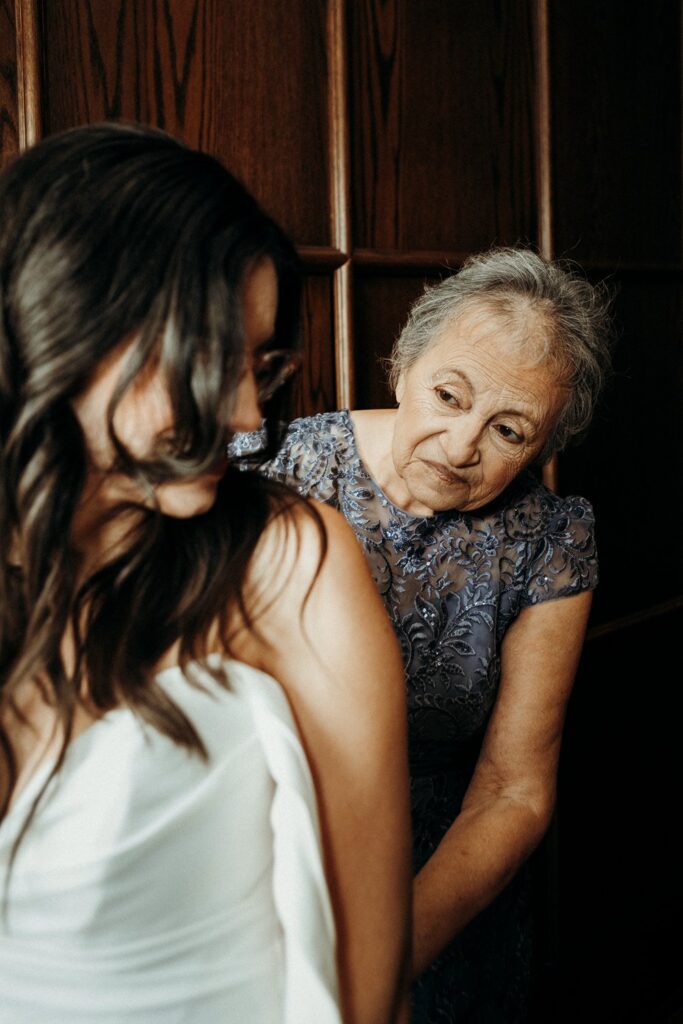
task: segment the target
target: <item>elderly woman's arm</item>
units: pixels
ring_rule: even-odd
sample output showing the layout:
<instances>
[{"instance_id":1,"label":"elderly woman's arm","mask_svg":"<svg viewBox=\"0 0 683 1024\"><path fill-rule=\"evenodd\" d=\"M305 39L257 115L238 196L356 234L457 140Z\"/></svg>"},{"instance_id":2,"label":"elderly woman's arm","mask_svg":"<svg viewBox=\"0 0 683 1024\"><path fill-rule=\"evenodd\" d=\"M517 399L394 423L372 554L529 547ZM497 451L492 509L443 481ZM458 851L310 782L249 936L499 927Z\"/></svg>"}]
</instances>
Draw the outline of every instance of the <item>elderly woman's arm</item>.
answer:
<instances>
[{"instance_id":1,"label":"elderly woman's arm","mask_svg":"<svg viewBox=\"0 0 683 1024\"><path fill-rule=\"evenodd\" d=\"M500 688L475 771L459 815L414 881L413 974L418 977L453 937L504 888L541 839L548 826L554 808L557 766L565 713L584 638L592 596L588 592L545 602L525 609L507 631L503 644Z\"/></svg>"}]
</instances>

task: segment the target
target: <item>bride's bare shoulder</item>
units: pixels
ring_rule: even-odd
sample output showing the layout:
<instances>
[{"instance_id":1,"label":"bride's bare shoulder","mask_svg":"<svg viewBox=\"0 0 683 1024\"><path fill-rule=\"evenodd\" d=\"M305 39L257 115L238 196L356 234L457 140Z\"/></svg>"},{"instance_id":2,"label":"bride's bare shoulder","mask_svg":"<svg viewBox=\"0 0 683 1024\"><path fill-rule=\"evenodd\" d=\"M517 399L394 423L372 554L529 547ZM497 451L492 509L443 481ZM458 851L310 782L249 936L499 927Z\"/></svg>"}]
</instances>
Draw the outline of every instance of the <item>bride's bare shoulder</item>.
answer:
<instances>
[{"instance_id":1,"label":"bride's bare shoulder","mask_svg":"<svg viewBox=\"0 0 683 1024\"><path fill-rule=\"evenodd\" d=\"M261 537L251 558L244 590L244 609L250 622L247 626L242 612L235 609L232 617L230 654L274 675L273 649L296 651L302 642L308 646L323 622L344 617L350 594L360 602L375 602L374 587L360 546L344 518L332 508L311 500L303 502L295 501L275 511Z\"/></svg>"},{"instance_id":2,"label":"bride's bare shoulder","mask_svg":"<svg viewBox=\"0 0 683 1024\"><path fill-rule=\"evenodd\" d=\"M344 562L355 564L364 563L358 543L343 516L334 509L313 499L297 500L293 499L274 511L257 545L249 567L248 586L259 589L266 583L271 591L282 588L292 597L303 588L307 591L322 573L326 578L339 572Z\"/></svg>"}]
</instances>

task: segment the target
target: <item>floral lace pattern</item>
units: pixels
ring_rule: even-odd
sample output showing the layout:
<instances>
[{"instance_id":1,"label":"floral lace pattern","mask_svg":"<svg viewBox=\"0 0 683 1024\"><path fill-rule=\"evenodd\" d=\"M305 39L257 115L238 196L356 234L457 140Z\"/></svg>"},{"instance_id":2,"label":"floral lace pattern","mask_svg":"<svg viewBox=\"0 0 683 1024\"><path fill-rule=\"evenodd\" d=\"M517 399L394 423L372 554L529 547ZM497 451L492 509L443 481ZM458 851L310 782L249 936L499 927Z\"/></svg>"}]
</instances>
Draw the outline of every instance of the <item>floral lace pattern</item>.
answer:
<instances>
[{"instance_id":1,"label":"floral lace pattern","mask_svg":"<svg viewBox=\"0 0 683 1024\"><path fill-rule=\"evenodd\" d=\"M369 475L357 451L351 418L344 410L293 421L278 454L263 471L340 510L357 535L400 642L406 666L415 871L428 859L459 811L497 691L500 673L500 646L506 630L522 608L595 587L598 578L591 505L580 497L559 498L525 472L494 503L468 514L455 510L418 518L394 506ZM510 1021L522 1019L524 976L528 953L523 893L525 881L522 877L450 945L415 988L414 1021ZM258 448L258 433L237 438L233 450L240 454Z\"/></svg>"}]
</instances>

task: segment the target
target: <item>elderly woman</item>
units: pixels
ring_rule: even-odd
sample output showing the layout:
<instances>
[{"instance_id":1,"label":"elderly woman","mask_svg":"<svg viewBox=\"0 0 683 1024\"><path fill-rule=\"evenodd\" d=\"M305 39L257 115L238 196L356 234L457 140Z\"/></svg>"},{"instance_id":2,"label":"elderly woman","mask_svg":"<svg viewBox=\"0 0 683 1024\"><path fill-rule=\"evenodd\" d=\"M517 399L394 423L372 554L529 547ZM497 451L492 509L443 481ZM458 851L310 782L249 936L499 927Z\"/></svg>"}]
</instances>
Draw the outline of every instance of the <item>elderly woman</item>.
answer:
<instances>
[{"instance_id":1,"label":"elderly woman","mask_svg":"<svg viewBox=\"0 0 683 1024\"><path fill-rule=\"evenodd\" d=\"M359 539L402 646L407 676L413 810L414 869L413 1019L422 1023L523 1021L530 961L527 886L521 867L544 834L553 812L558 757L565 710L583 641L597 570L591 505L581 497L560 498L543 486L534 470L587 426L608 362L608 321L604 296L578 275L527 250L499 249L468 259L458 274L427 290L414 306L392 353L391 377L397 408L328 413L294 421L267 473L341 510Z\"/></svg>"}]
</instances>

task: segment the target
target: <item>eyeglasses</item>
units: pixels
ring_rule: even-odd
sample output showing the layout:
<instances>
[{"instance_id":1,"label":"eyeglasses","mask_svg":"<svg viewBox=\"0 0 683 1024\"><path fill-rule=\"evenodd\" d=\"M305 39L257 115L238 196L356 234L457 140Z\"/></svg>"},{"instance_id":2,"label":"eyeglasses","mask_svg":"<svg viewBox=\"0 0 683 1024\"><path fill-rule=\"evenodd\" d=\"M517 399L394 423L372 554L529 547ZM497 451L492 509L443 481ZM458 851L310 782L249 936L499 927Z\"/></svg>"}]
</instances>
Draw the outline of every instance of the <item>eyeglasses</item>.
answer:
<instances>
[{"instance_id":1,"label":"eyeglasses","mask_svg":"<svg viewBox=\"0 0 683 1024\"><path fill-rule=\"evenodd\" d=\"M256 384L258 398L261 403L268 401L280 387L284 385L300 367L302 360L302 356L300 352L288 349L282 349L255 353L252 362L252 370Z\"/></svg>"}]
</instances>

